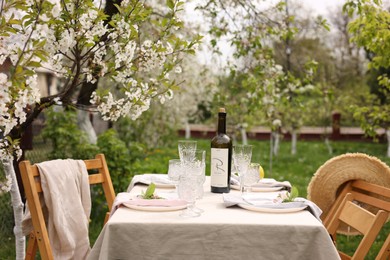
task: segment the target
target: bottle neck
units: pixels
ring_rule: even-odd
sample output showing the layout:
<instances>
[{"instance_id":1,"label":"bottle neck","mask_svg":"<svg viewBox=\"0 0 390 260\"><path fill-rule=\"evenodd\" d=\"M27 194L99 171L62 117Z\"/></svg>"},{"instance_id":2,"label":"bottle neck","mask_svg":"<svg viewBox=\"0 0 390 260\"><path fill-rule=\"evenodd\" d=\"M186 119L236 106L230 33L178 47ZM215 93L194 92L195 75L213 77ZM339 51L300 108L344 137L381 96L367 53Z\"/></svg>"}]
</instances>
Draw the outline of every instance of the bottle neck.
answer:
<instances>
[{"instance_id":1,"label":"bottle neck","mask_svg":"<svg viewBox=\"0 0 390 260\"><path fill-rule=\"evenodd\" d=\"M219 113L218 116L218 126L217 133L220 134L226 134L226 113Z\"/></svg>"}]
</instances>

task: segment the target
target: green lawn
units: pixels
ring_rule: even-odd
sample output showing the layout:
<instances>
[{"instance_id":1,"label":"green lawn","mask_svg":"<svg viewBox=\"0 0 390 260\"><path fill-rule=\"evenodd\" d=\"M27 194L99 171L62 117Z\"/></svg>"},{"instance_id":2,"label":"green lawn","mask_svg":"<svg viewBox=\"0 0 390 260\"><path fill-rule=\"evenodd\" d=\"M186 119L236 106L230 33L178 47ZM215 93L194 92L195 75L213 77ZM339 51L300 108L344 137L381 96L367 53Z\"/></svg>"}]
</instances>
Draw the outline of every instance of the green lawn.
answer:
<instances>
[{"instance_id":1,"label":"green lawn","mask_svg":"<svg viewBox=\"0 0 390 260\"><path fill-rule=\"evenodd\" d=\"M375 156L390 166L390 158L385 157L387 145L383 144L360 142L336 142L332 143L333 149L333 154L329 155L325 144L321 142L298 142L297 155L290 155L290 142L282 142L281 145L279 155L273 158L272 173L270 172L269 153L269 142L263 141L256 141L250 140L250 144L254 145L254 152L252 162L259 162L263 167L265 171L266 177L271 177L280 180L289 180L292 184L298 188L301 197L306 197L307 192L306 188L312 176L321 165L334 156L349 152L360 152ZM152 172L166 173L169 159L178 157L176 145L173 146L155 149L150 151L133 166L134 172L128 174L130 175ZM14 242L12 236L12 227L7 229L0 229L0 259L15 259L13 252ZM385 227L378 237L367 259L374 259L381 245L390 232L390 226L388 222ZM352 253L357 241L357 237L346 237L340 236L341 240L337 245L343 250ZM103 216L92 220L90 228L91 240L91 244L95 241L100 231L103 218ZM209 162L210 140L198 140L198 146L208 152L207 157ZM209 166L207 163L207 173L209 173ZM116 192L121 192L117 189Z\"/></svg>"}]
</instances>

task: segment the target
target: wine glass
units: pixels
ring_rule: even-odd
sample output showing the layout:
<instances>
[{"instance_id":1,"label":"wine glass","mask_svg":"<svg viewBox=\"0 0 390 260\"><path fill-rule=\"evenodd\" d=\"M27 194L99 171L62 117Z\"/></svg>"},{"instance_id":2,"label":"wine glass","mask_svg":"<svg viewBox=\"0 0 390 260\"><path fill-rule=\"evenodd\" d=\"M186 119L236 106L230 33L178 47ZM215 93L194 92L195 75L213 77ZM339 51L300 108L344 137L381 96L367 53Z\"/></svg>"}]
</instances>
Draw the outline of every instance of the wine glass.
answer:
<instances>
[{"instance_id":1,"label":"wine glass","mask_svg":"<svg viewBox=\"0 0 390 260\"><path fill-rule=\"evenodd\" d=\"M204 191L203 189L203 185L206 179L205 173L206 167L205 156L206 158L206 151L204 150L196 150L195 153L194 159L189 163L188 174L192 174L197 176L197 187L196 200L200 200L203 196ZM204 212L204 210L196 206L196 202L193 209L195 212L202 213Z\"/></svg>"},{"instance_id":2,"label":"wine glass","mask_svg":"<svg viewBox=\"0 0 390 260\"><path fill-rule=\"evenodd\" d=\"M183 174L184 170L180 159L171 159L169 160L168 171L168 177L174 184L176 188L176 192L177 191L177 187L179 180L181 174Z\"/></svg>"},{"instance_id":3,"label":"wine glass","mask_svg":"<svg viewBox=\"0 0 390 260\"><path fill-rule=\"evenodd\" d=\"M179 140L178 143L178 149L181 162L185 165L189 162L194 158L196 149L197 149L197 141L183 140Z\"/></svg>"},{"instance_id":4,"label":"wine glass","mask_svg":"<svg viewBox=\"0 0 390 260\"><path fill-rule=\"evenodd\" d=\"M234 145L233 148L233 152L232 157L234 165L240 178L240 190L242 194L244 187L244 175L247 173L248 167L250 163L252 155L252 150L253 146L251 145Z\"/></svg>"},{"instance_id":5,"label":"wine glass","mask_svg":"<svg viewBox=\"0 0 390 260\"><path fill-rule=\"evenodd\" d=\"M243 175L243 188L244 192L250 192L252 189L252 185L256 184L260 179L260 164L258 163L250 163L248 167L247 173Z\"/></svg>"},{"instance_id":6,"label":"wine glass","mask_svg":"<svg viewBox=\"0 0 390 260\"><path fill-rule=\"evenodd\" d=\"M188 174L182 174L179 178L178 190L178 194L179 198L186 201L187 203L187 208L179 215L182 217L196 217L200 216L200 213L194 211L195 202L197 194L197 177L196 175Z\"/></svg>"}]
</instances>

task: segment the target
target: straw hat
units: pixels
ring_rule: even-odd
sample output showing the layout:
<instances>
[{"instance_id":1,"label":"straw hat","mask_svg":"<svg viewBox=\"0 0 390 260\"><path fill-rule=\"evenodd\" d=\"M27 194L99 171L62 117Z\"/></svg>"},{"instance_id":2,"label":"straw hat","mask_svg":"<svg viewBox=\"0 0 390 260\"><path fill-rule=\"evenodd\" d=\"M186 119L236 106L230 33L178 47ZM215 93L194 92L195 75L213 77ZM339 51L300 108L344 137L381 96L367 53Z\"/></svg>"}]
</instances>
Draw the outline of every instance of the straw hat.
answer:
<instances>
[{"instance_id":1,"label":"straw hat","mask_svg":"<svg viewBox=\"0 0 390 260\"><path fill-rule=\"evenodd\" d=\"M317 204L323 210L323 215L327 214L339 193L348 181L359 179L375 184L390 188L390 168L384 163L377 158L361 153L347 153L333 158L324 163L317 171L312 178L307 189L307 198Z\"/></svg>"}]
</instances>

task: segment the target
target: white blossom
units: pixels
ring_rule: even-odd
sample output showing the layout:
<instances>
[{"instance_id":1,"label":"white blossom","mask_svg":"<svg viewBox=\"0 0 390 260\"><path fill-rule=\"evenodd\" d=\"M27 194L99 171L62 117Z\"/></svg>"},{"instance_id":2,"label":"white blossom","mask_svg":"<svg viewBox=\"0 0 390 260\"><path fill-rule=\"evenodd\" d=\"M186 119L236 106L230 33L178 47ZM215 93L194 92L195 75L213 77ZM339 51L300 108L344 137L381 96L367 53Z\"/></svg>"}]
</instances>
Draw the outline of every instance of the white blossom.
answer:
<instances>
[{"instance_id":1,"label":"white blossom","mask_svg":"<svg viewBox=\"0 0 390 260\"><path fill-rule=\"evenodd\" d=\"M272 125L278 127L279 127L283 124L282 123L280 119L275 119L274 121L273 119Z\"/></svg>"},{"instance_id":2,"label":"white blossom","mask_svg":"<svg viewBox=\"0 0 390 260\"><path fill-rule=\"evenodd\" d=\"M10 191L12 186L12 178L9 174L8 176L7 174L6 179L4 182L0 182L0 196L2 193L6 193ZM3 158L8 156L2 154L0 149L0 156Z\"/></svg>"},{"instance_id":3,"label":"white blossom","mask_svg":"<svg viewBox=\"0 0 390 260\"><path fill-rule=\"evenodd\" d=\"M176 66L175 69L175 73L179 74L182 73L182 68L180 66Z\"/></svg>"}]
</instances>

